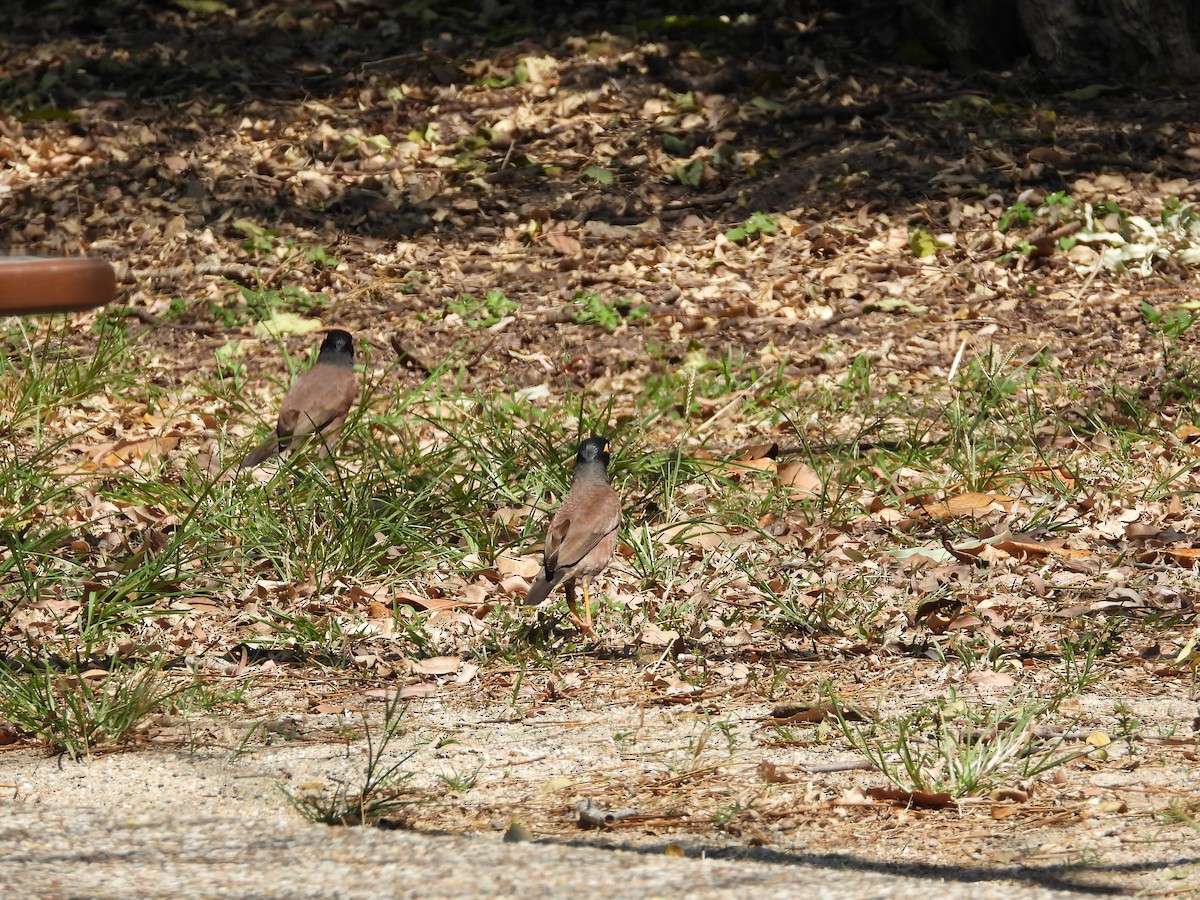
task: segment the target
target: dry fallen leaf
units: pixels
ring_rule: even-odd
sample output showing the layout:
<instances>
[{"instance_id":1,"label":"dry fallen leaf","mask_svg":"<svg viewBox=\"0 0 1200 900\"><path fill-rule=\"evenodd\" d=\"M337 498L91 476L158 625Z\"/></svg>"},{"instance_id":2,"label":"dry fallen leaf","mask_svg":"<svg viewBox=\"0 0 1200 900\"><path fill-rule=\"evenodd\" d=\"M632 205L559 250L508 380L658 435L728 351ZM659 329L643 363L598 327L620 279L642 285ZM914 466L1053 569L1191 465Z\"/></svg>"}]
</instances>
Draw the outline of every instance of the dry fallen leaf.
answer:
<instances>
[{"instance_id":1,"label":"dry fallen leaf","mask_svg":"<svg viewBox=\"0 0 1200 900\"><path fill-rule=\"evenodd\" d=\"M639 640L643 643L652 646L666 647L679 640L680 635L677 631L664 629L652 621L647 621L643 626L639 635Z\"/></svg>"},{"instance_id":2,"label":"dry fallen leaf","mask_svg":"<svg viewBox=\"0 0 1200 900\"><path fill-rule=\"evenodd\" d=\"M447 656L439 656L411 662L410 667L411 671L421 674L432 675L442 675L451 674L458 671L462 661L459 657Z\"/></svg>"},{"instance_id":3,"label":"dry fallen leaf","mask_svg":"<svg viewBox=\"0 0 1200 900\"><path fill-rule=\"evenodd\" d=\"M814 706L789 706L776 706L769 716L763 720L778 725L809 723L817 723L836 718L836 714L830 707L818 705ZM842 711L848 721L864 721L863 717L855 710L848 708Z\"/></svg>"},{"instance_id":4,"label":"dry fallen leaf","mask_svg":"<svg viewBox=\"0 0 1200 900\"><path fill-rule=\"evenodd\" d=\"M758 774L763 781L769 784L789 784L799 782L801 779L781 771L777 765L764 760L759 763L758 770Z\"/></svg>"},{"instance_id":5,"label":"dry fallen leaf","mask_svg":"<svg viewBox=\"0 0 1200 900\"><path fill-rule=\"evenodd\" d=\"M822 482L817 473L806 463L799 461L793 461L779 466L777 475L779 483L782 487L787 488L793 495L802 496L819 496L822 490Z\"/></svg>"},{"instance_id":6,"label":"dry fallen leaf","mask_svg":"<svg viewBox=\"0 0 1200 900\"><path fill-rule=\"evenodd\" d=\"M1015 534L1003 539L994 541L993 546L1012 556L1023 558L1030 556L1042 556L1049 555L1066 557L1081 558L1092 555L1089 551L1071 549L1061 546L1062 541L1050 542L1040 541L1019 534Z\"/></svg>"},{"instance_id":7,"label":"dry fallen leaf","mask_svg":"<svg viewBox=\"0 0 1200 900\"><path fill-rule=\"evenodd\" d=\"M886 788L873 788L866 791L867 796L879 801L908 806L913 806L937 809L942 809L957 806L956 802L950 793L934 793L922 791L908 791Z\"/></svg>"},{"instance_id":8,"label":"dry fallen leaf","mask_svg":"<svg viewBox=\"0 0 1200 900\"><path fill-rule=\"evenodd\" d=\"M501 576L517 575L527 580L535 578L544 563L540 554L535 554L516 556L505 553L498 556L495 562L496 572Z\"/></svg>"},{"instance_id":9,"label":"dry fallen leaf","mask_svg":"<svg viewBox=\"0 0 1200 900\"><path fill-rule=\"evenodd\" d=\"M955 518L965 516L978 516L994 509L1005 509L1004 504L1013 504L1017 499L1006 494L992 493L967 492L939 502L924 502L919 505L925 513L936 518Z\"/></svg>"},{"instance_id":10,"label":"dry fallen leaf","mask_svg":"<svg viewBox=\"0 0 1200 900\"><path fill-rule=\"evenodd\" d=\"M1160 551L1162 555L1171 559L1183 566L1190 568L1195 568L1200 561L1200 548L1168 548Z\"/></svg>"},{"instance_id":11,"label":"dry fallen leaf","mask_svg":"<svg viewBox=\"0 0 1200 900\"><path fill-rule=\"evenodd\" d=\"M998 803L1026 803L1029 799L1029 792L1023 789L1011 787L995 788L989 792L988 798L991 800Z\"/></svg>"},{"instance_id":12,"label":"dry fallen leaf","mask_svg":"<svg viewBox=\"0 0 1200 900\"><path fill-rule=\"evenodd\" d=\"M565 256L576 257L580 255L582 251L582 246L578 240L567 234L552 231L545 234L545 239L547 243L559 253Z\"/></svg>"}]
</instances>

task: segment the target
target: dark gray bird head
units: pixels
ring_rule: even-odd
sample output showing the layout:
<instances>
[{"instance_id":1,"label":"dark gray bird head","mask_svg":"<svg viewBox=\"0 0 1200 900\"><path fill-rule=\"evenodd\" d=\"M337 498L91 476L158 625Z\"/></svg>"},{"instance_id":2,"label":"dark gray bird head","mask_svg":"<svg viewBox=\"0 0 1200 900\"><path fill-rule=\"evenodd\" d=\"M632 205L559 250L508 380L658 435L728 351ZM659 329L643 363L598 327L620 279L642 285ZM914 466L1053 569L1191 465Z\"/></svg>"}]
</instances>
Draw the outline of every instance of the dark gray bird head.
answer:
<instances>
[{"instance_id":1,"label":"dark gray bird head","mask_svg":"<svg viewBox=\"0 0 1200 900\"><path fill-rule=\"evenodd\" d=\"M576 472L590 464L598 464L606 470L610 460L610 456L608 452L609 443L606 437L600 436L593 436L581 443L576 460Z\"/></svg>"},{"instance_id":2,"label":"dark gray bird head","mask_svg":"<svg viewBox=\"0 0 1200 900\"><path fill-rule=\"evenodd\" d=\"M341 366L352 367L354 358L353 351L353 336L344 330L336 329L328 332L320 348L318 359L319 363Z\"/></svg>"}]
</instances>

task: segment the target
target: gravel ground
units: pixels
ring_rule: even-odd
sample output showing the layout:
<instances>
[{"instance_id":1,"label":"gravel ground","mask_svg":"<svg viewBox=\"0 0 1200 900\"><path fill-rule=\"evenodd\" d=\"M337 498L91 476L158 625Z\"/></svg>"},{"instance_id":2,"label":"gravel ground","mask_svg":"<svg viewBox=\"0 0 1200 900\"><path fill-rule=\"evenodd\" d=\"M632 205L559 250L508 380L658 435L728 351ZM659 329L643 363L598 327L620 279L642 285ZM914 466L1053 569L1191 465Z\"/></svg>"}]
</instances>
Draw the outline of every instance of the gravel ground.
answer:
<instances>
[{"instance_id":1,"label":"gravel ground","mask_svg":"<svg viewBox=\"0 0 1200 900\"><path fill-rule=\"evenodd\" d=\"M792 768L814 753L756 746L749 734L760 708L746 707L726 743L713 740L696 750L703 721L675 710L554 706L533 720L505 721L496 707L461 708L429 701L407 721L387 759L402 762L414 791L433 799L407 809L405 828L341 828L307 823L287 804L281 785L296 793L358 783L366 756L361 717L322 714L278 716L256 730L257 744L241 738L245 723L225 723L167 749L145 748L74 762L25 745L0 751L0 879L9 897L565 897L598 891L609 897L867 897L1012 898L1127 894L1136 890L1185 897L1200 884L1187 830L1129 830L1130 817L1075 817L1040 829L949 810L928 813L815 803L804 813L806 796L835 796L874 782L875 773L851 771L812 776L809 783L776 785L770 798L797 814L792 820L775 817L766 801L737 828L714 828L710 811L752 782L763 758ZM577 829L573 809L582 798L614 811L631 802L645 811L673 809L674 820L602 833ZM655 789L656 780L674 771L682 748L691 748L691 779ZM502 834L515 818L528 828L534 840L506 844ZM471 773L478 769L476 783L453 791L441 779L446 772ZM630 736L617 747L613 733Z\"/></svg>"},{"instance_id":2,"label":"gravel ground","mask_svg":"<svg viewBox=\"0 0 1200 900\"><path fill-rule=\"evenodd\" d=\"M558 843L505 844L497 838L426 835L374 829L344 829L305 824L292 818L253 821L229 816L194 815L182 796L176 815L165 817L128 802L122 810L5 803L0 866L8 895L46 898L171 896L176 898L325 897L568 897L596 893L611 897L854 897L1031 898L1072 897L1070 892L1023 886L1005 878L991 880L975 872L949 871L926 875L906 875L853 869L853 859L795 860L780 864L668 857L660 853L620 851Z\"/></svg>"}]
</instances>

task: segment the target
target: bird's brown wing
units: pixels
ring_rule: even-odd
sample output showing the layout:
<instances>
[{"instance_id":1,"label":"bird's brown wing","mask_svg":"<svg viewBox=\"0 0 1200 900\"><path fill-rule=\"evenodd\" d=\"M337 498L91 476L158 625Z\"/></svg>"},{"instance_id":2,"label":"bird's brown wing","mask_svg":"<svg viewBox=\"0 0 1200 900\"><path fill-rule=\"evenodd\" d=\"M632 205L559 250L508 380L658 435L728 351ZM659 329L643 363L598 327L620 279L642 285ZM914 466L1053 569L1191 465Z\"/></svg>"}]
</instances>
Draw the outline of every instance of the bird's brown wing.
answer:
<instances>
[{"instance_id":1,"label":"bird's brown wing","mask_svg":"<svg viewBox=\"0 0 1200 900\"><path fill-rule=\"evenodd\" d=\"M325 431L346 415L357 393L355 377L352 369L318 364L300 375L289 390L281 406L277 427L278 439Z\"/></svg>"},{"instance_id":2,"label":"bird's brown wing","mask_svg":"<svg viewBox=\"0 0 1200 900\"><path fill-rule=\"evenodd\" d=\"M243 469L254 468L275 453L300 441L312 431L329 435L340 426L357 394L357 383L352 369L332 366L315 366L297 377L285 397L280 409L275 436L250 452L238 466Z\"/></svg>"},{"instance_id":3,"label":"bird's brown wing","mask_svg":"<svg viewBox=\"0 0 1200 900\"><path fill-rule=\"evenodd\" d=\"M605 484L605 490L588 491L576 497L568 497L552 522L545 545L545 572L551 581L558 571L567 570L576 565L604 539L619 527L621 509L619 496Z\"/></svg>"}]
</instances>

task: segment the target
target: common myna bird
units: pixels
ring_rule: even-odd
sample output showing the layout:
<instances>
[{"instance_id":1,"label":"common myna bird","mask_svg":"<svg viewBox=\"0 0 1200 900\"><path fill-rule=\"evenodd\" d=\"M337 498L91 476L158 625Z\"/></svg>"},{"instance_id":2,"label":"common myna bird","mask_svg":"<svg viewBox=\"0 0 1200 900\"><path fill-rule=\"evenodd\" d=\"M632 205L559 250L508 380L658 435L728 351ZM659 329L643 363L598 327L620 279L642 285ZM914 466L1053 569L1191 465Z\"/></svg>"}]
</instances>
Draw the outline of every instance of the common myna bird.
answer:
<instances>
[{"instance_id":1,"label":"common myna bird","mask_svg":"<svg viewBox=\"0 0 1200 900\"><path fill-rule=\"evenodd\" d=\"M345 330L331 330L326 335L315 364L295 379L284 398L278 417L275 436L249 453L240 464L240 468L253 468L274 454L293 450L318 435L324 442L324 453L331 453L337 429L341 426L358 392L354 371L353 337Z\"/></svg>"},{"instance_id":2,"label":"common myna bird","mask_svg":"<svg viewBox=\"0 0 1200 900\"><path fill-rule=\"evenodd\" d=\"M584 598L584 619L574 619L588 634L593 634L588 593L588 579L600 573L607 565L615 549L621 516L621 500L610 484L607 468L610 459L607 438L594 436L584 441L579 448L571 486L551 522L544 546L544 564L523 601L525 605L534 605L543 601L557 585L565 584L567 606L575 617L575 580L582 579Z\"/></svg>"}]
</instances>

